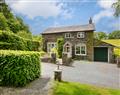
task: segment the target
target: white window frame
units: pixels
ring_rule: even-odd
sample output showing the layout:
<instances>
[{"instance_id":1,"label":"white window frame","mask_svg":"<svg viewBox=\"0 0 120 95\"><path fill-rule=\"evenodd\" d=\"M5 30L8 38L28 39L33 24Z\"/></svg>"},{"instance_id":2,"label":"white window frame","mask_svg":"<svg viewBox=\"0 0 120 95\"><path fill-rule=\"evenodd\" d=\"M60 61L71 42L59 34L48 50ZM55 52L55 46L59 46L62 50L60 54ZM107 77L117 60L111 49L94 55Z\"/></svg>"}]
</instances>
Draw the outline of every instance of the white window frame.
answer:
<instances>
[{"instance_id":1,"label":"white window frame","mask_svg":"<svg viewBox=\"0 0 120 95\"><path fill-rule=\"evenodd\" d=\"M78 32L77 34L77 38L85 38L85 32Z\"/></svg>"},{"instance_id":2,"label":"white window frame","mask_svg":"<svg viewBox=\"0 0 120 95\"><path fill-rule=\"evenodd\" d=\"M50 53L51 53L51 49L56 47L56 42L48 42L47 45L47 52ZM54 45L54 47L51 46ZM50 47L49 48L49 46L50 46Z\"/></svg>"},{"instance_id":3,"label":"white window frame","mask_svg":"<svg viewBox=\"0 0 120 95\"><path fill-rule=\"evenodd\" d=\"M75 55L79 55L86 56L87 54L86 44L78 44L76 45L75 46ZM78 45L80 47L80 54L77 54L76 52L77 50L76 49ZM82 54L81 51L82 53L81 48L83 45L85 48L85 54Z\"/></svg>"},{"instance_id":4,"label":"white window frame","mask_svg":"<svg viewBox=\"0 0 120 95\"><path fill-rule=\"evenodd\" d=\"M71 38L71 33L65 33L65 38Z\"/></svg>"}]
</instances>

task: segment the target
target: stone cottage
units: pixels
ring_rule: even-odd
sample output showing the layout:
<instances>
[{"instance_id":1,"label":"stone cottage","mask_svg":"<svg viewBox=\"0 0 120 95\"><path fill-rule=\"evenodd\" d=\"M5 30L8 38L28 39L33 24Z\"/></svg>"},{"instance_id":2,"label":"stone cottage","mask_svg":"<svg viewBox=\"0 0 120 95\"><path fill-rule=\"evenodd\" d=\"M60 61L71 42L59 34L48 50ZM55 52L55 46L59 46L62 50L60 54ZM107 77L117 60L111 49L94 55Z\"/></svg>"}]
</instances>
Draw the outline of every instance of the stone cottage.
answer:
<instances>
[{"instance_id":1,"label":"stone cottage","mask_svg":"<svg viewBox=\"0 0 120 95\"><path fill-rule=\"evenodd\" d=\"M46 29L42 34L44 41L44 48L46 52L50 53L52 48L56 47L56 45L57 39L63 37L64 39L63 52L66 53L70 56L75 59L84 60L94 61L111 62L113 61L113 46L110 44L97 40L94 39L94 36L95 26L92 22L92 19L90 17L89 24L83 25L68 26L58 27L54 27Z\"/></svg>"}]
</instances>

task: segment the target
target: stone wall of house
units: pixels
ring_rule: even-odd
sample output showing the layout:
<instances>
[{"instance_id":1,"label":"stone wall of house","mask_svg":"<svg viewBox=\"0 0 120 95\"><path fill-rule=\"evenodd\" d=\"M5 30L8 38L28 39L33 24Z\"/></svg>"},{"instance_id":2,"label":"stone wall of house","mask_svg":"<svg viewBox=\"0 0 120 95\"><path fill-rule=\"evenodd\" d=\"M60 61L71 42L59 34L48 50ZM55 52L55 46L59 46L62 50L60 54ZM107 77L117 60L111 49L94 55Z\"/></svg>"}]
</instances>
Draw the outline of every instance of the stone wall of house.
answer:
<instances>
[{"instance_id":1,"label":"stone wall of house","mask_svg":"<svg viewBox=\"0 0 120 95\"><path fill-rule=\"evenodd\" d=\"M93 31L83 31L81 32L85 32L85 38L77 38L77 33L79 33L75 31L71 33L72 32L70 32L72 36L71 38L65 38L65 33L60 33L52 34L54 33L50 34L44 34L43 36L44 42L44 46L43 46L45 51L47 51L47 42L57 42L57 39L61 37L63 37L66 43L67 41L70 42L72 45L72 58L78 59L81 60L86 60L93 61ZM86 56L81 56L75 55L75 45L80 43L85 43L86 44L87 54ZM69 33L68 31L67 33Z\"/></svg>"},{"instance_id":2,"label":"stone wall of house","mask_svg":"<svg viewBox=\"0 0 120 95\"><path fill-rule=\"evenodd\" d=\"M93 31L86 31L85 34L85 38L77 38L77 33L79 32L70 33L72 34L72 38L64 38L66 43L68 40L71 44L72 42L72 57L75 59L82 60L86 60L93 61ZM85 56L75 55L75 45L80 43L82 43L86 44L87 55Z\"/></svg>"},{"instance_id":3,"label":"stone wall of house","mask_svg":"<svg viewBox=\"0 0 120 95\"><path fill-rule=\"evenodd\" d=\"M62 33L58 33L54 34L53 33L51 34L44 34L42 35L44 43L43 41L43 47L44 51L48 52L47 51L47 42L57 42L57 39L64 36L63 35Z\"/></svg>"}]
</instances>

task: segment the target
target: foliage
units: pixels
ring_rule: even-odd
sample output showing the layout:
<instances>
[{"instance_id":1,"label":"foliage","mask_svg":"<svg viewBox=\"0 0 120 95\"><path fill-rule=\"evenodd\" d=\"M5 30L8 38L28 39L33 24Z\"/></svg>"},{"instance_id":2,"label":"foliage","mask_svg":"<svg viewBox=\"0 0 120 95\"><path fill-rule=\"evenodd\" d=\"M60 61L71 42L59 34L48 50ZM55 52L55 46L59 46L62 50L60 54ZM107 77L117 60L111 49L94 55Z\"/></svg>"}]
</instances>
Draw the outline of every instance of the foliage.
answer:
<instances>
[{"instance_id":1,"label":"foliage","mask_svg":"<svg viewBox=\"0 0 120 95\"><path fill-rule=\"evenodd\" d=\"M18 33L20 31L24 31L28 33L29 32L30 32L28 25L25 24L21 18L17 16L17 17L12 14L14 13L12 13L10 8L9 7L6 3L3 3L2 6L2 11L0 11L4 16L3 22L4 21L3 25L6 24L8 29L10 29L10 31L12 31L14 33ZM5 30L6 29L5 25L2 30L4 29ZM0 17L1 17L1 16L0 15ZM6 18L6 19L5 20L5 18Z\"/></svg>"},{"instance_id":2,"label":"foliage","mask_svg":"<svg viewBox=\"0 0 120 95\"><path fill-rule=\"evenodd\" d=\"M1 12L2 12L7 19L13 18L14 17L12 13L10 8L9 7L6 3L3 3L2 6L2 11L0 11Z\"/></svg>"},{"instance_id":3,"label":"foliage","mask_svg":"<svg viewBox=\"0 0 120 95\"><path fill-rule=\"evenodd\" d=\"M14 51L4 50L0 50L0 81L1 79L0 83L1 85L12 86L24 86L30 82L31 81L39 77L40 75L40 61L39 57L40 59L39 53L35 52L21 51Z\"/></svg>"},{"instance_id":4,"label":"foliage","mask_svg":"<svg viewBox=\"0 0 120 95\"><path fill-rule=\"evenodd\" d=\"M117 47L114 48L114 53L116 56L120 56L120 39L110 39L108 40L103 40L103 41L111 44Z\"/></svg>"},{"instance_id":5,"label":"foliage","mask_svg":"<svg viewBox=\"0 0 120 95\"><path fill-rule=\"evenodd\" d=\"M16 48L14 43L1 42L0 43L0 49L6 49L4 50L8 49L13 50Z\"/></svg>"},{"instance_id":6,"label":"foliage","mask_svg":"<svg viewBox=\"0 0 120 95\"><path fill-rule=\"evenodd\" d=\"M63 47L64 43L64 39L62 38L58 38L57 41L57 49L59 57L60 59L62 57Z\"/></svg>"},{"instance_id":7,"label":"foliage","mask_svg":"<svg viewBox=\"0 0 120 95\"><path fill-rule=\"evenodd\" d=\"M42 47L40 43L41 42L36 41L28 40L30 39L25 39L21 37L20 37L17 35L13 33L4 31L5 32L0 31L0 41L3 42L6 42L5 43L5 45L3 45L3 43L2 44L2 47L1 45L0 49L9 49L18 50L22 50L35 51L33 50L38 51L42 48ZM9 43L9 45L7 44L6 43ZM5 46L7 47L4 47Z\"/></svg>"},{"instance_id":8,"label":"foliage","mask_svg":"<svg viewBox=\"0 0 120 95\"><path fill-rule=\"evenodd\" d=\"M28 34L30 31L28 25L26 25L22 19L18 16L16 18L18 22L19 20L20 26L21 29L19 30L23 30L27 32Z\"/></svg>"},{"instance_id":9,"label":"foliage","mask_svg":"<svg viewBox=\"0 0 120 95\"><path fill-rule=\"evenodd\" d=\"M55 47L51 49L51 52L56 54L57 59L59 57L58 52L56 47Z\"/></svg>"},{"instance_id":10,"label":"foliage","mask_svg":"<svg viewBox=\"0 0 120 95\"><path fill-rule=\"evenodd\" d=\"M26 39L32 39L32 36L31 32L21 31L20 30L17 34L17 35Z\"/></svg>"},{"instance_id":11,"label":"foliage","mask_svg":"<svg viewBox=\"0 0 120 95\"><path fill-rule=\"evenodd\" d=\"M117 30L112 32L109 34L109 39L120 39L120 30Z\"/></svg>"},{"instance_id":12,"label":"foliage","mask_svg":"<svg viewBox=\"0 0 120 95\"><path fill-rule=\"evenodd\" d=\"M107 34L103 32L94 32L94 38L100 40L107 39Z\"/></svg>"},{"instance_id":13,"label":"foliage","mask_svg":"<svg viewBox=\"0 0 120 95\"><path fill-rule=\"evenodd\" d=\"M120 90L113 89L109 89L105 88L97 87L90 85L76 83L68 82L55 82L54 91L53 90L53 95L120 95Z\"/></svg>"},{"instance_id":14,"label":"foliage","mask_svg":"<svg viewBox=\"0 0 120 95\"><path fill-rule=\"evenodd\" d=\"M4 13L0 13L0 30L8 30L9 28L8 27L7 20L3 14Z\"/></svg>"},{"instance_id":15,"label":"foliage","mask_svg":"<svg viewBox=\"0 0 120 95\"><path fill-rule=\"evenodd\" d=\"M115 9L115 13L113 14L117 17L120 16L120 0L117 1L117 2L113 4L113 8Z\"/></svg>"},{"instance_id":16,"label":"foliage","mask_svg":"<svg viewBox=\"0 0 120 95\"><path fill-rule=\"evenodd\" d=\"M33 34L32 39L38 41L42 41L43 39L42 40L42 35L34 35Z\"/></svg>"}]
</instances>

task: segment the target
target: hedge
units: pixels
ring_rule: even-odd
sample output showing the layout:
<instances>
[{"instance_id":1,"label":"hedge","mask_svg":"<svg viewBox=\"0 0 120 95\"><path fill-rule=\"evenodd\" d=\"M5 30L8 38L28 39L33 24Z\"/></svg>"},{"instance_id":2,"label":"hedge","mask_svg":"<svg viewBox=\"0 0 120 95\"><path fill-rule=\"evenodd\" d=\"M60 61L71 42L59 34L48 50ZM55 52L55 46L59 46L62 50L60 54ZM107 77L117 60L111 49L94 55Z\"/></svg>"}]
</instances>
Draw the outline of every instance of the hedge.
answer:
<instances>
[{"instance_id":1,"label":"hedge","mask_svg":"<svg viewBox=\"0 0 120 95\"><path fill-rule=\"evenodd\" d=\"M31 81L39 77L41 72L40 69L40 54L38 52L22 51L5 50L4 50L0 50L0 85L7 86L24 86L30 82Z\"/></svg>"},{"instance_id":2,"label":"hedge","mask_svg":"<svg viewBox=\"0 0 120 95\"><path fill-rule=\"evenodd\" d=\"M58 38L57 41L57 49L59 57L60 59L62 56L63 48L64 42L64 38Z\"/></svg>"},{"instance_id":3,"label":"hedge","mask_svg":"<svg viewBox=\"0 0 120 95\"><path fill-rule=\"evenodd\" d=\"M11 50L16 48L14 43L1 42L0 43L0 49L6 49L4 50L8 49L12 49Z\"/></svg>"},{"instance_id":4,"label":"hedge","mask_svg":"<svg viewBox=\"0 0 120 95\"><path fill-rule=\"evenodd\" d=\"M22 38L23 37L20 37L17 35L13 33L6 31L2 32L4 31L0 31L0 39L1 43L3 44L0 44L1 45L0 48L1 49L6 49L7 46L7 49L14 50L20 50L35 51L39 51L40 49L40 47L42 47L39 41L34 41ZM6 42L4 43L1 42Z\"/></svg>"}]
</instances>

